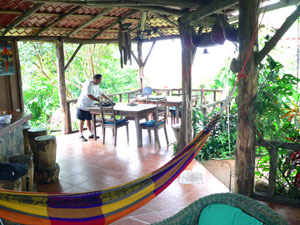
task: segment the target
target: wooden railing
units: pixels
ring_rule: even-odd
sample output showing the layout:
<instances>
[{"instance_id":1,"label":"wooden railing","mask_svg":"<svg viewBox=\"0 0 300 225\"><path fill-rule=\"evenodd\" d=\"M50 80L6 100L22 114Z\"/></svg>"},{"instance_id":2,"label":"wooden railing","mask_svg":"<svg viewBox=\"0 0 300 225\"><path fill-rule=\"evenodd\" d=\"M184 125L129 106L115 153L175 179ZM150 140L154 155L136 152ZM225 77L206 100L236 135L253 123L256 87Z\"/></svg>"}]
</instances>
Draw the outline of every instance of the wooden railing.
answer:
<instances>
[{"instance_id":1,"label":"wooden railing","mask_svg":"<svg viewBox=\"0 0 300 225\"><path fill-rule=\"evenodd\" d=\"M212 98L212 102L216 102L218 92L220 94L224 91L221 89L213 89L195 88L197 89L192 89L192 94L195 94L199 96L200 98L200 105L207 104L208 102L206 99L210 97L211 100ZM158 95L167 95L165 96L179 95L182 93L182 89L180 88L170 88L172 89L166 88L162 88L164 89L153 89L152 91ZM212 94L212 96L208 96L211 94Z\"/></svg>"},{"instance_id":2,"label":"wooden railing","mask_svg":"<svg viewBox=\"0 0 300 225\"><path fill-rule=\"evenodd\" d=\"M280 172L282 177L286 178L286 180L288 180L285 176L284 171L281 171L280 165L279 167L278 164L278 156L279 152L278 150L279 148L283 148L288 149L290 153L294 152L299 151L300 147L300 143L289 143L280 141L259 139L261 140L257 140L257 146L261 146L266 147L270 155L270 159L269 164L270 162L270 167L268 181L269 182L268 187L268 196L270 197L274 197L276 193L276 181L277 173Z\"/></svg>"},{"instance_id":3,"label":"wooden railing","mask_svg":"<svg viewBox=\"0 0 300 225\"><path fill-rule=\"evenodd\" d=\"M192 93L198 95L200 100L200 105L207 103L207 99L209 96L211 100L212 98L212 102L216 102L217 97L217 93L221 93L223 90L219 89L206 89L200 88L198 89L192 89ZM136 93L140 92L142 92L138 89L135 90L127 91L110 94L108 94L108 97L112 99L113 101L118 102L130 102L130 100L135 98ZM177 95L181 94L181 88L173 88L171 89L165 88L161 89L153 89L153 94L158 95L164 95L168 96L173 95ZM67 105L67 115L69 123L68 126L69 128L68 133L72 133L78 131L72 129L71 107L71 104L75 104L77 101L77 99L71 99L73 100L68 100L66 101ZM208 95L212 94L212 96ZM205 112L206 114L206 111L202 111Z\"/></svg>"}]
</instances>

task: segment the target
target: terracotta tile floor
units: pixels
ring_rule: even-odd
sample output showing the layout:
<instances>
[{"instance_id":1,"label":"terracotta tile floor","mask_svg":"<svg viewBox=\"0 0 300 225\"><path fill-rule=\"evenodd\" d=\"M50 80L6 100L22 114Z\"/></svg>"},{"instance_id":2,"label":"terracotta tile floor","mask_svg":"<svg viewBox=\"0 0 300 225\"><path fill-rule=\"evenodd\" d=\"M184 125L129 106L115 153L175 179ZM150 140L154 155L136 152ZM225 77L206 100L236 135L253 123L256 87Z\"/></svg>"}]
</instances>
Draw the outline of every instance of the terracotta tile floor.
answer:
<instances>
[{"instance_id":1,"label":"terracotta tile floor","mask_svg":"<svg viewBox=\"0 0 300 225\"><path fill-rule=\"evenodd\" d=\"M60 167L59 183L44 185L38 185L36 190L44 192L60 192L69 193L90 191L102 189L127 182L140 177L160 167L171 159L173 152L172 147L168 147L162 130L160 130L161 150L149 143L147 132L143 132L143 142L144 146L140 148L136 147L135 129L134 122L130 122L130 139L128 144L126 140L126 131L122 127L118 131L117 147L112 146L113 140L111 132L109 128L106 137L106 144L102 145L102 133L100 128L97 129L101 139L96 141L91 139L87 142L81 142L78 138L80 134L61 135L57 136L57 162ZM228 192L227 187L215 177L198 162L194 160L185 171L191 171L201 173L203 180L197 183L187 184L179 183L180 177L175 180L168 188L157 197L144 206L125 217L113 223L115 225L137 225L148 224L159 221L174 214L197 199L213 193ZM286 212L281 210L280 206L276 205L271 207L276 209L283 215L295 215L293 211ZM169 123L168 133L170 144L175 141L174 135Z\"/></svg>"}]
</instances>

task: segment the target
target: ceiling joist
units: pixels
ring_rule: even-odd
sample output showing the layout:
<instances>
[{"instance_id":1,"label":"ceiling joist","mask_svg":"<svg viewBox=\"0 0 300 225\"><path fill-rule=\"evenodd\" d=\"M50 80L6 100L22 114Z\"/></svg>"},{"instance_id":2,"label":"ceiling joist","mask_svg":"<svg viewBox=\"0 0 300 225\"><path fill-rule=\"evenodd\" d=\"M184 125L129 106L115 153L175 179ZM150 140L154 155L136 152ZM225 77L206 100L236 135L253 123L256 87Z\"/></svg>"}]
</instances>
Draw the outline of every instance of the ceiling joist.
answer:
<instances>
[{"instance_id":1,"label":"ceiling joist","mask_svg":"<svg viewBox=\"0 0 300 225\"><path fill-rule=\"evenodd\" d=\"M235 5L238 3L238 0L211 0L213 1L209 4L203 7L189 13L179 19L180 22L184 24L197 25L203 18L215 13L216 13L219 11Z\"/></svg>"}]
</instances>

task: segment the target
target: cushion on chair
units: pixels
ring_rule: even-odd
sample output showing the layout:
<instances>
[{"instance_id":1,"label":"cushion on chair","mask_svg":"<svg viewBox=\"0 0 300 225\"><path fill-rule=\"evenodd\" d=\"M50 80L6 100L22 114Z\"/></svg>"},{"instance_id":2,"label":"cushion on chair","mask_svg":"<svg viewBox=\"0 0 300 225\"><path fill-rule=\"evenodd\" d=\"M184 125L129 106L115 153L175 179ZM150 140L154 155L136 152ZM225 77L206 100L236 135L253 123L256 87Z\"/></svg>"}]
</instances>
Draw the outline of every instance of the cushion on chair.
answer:
<instances>
[{"instance_id":1,"label":"cushion on chair","mask_svg":"<svg viewBox=\"0 0 300 225\"><path fill-rule=\"evenodd\" d=\"M24 163L0 163L0 180L3 180L14 181L28 173L28 165Z\"/></svg>"},{"instance_id":2,"label":"cushion on chair","mask_svg":"<svg viewBox=\"0 0 300 225\"><path fill-rule=\"evenodd\" d=\"M126 119L118 119L120 120L116 120L116 124L119 125L123 124L124 122L124 124L128 122L128 120ZM112 124L115 122L111 121L105 121L105 124Z\"/></svg>"},{"instance_id":3,"label":"cushion on chair","mask_svg":"<svg viewBox=\"0 0 300 225\"><path fill-rule=\"evenodd\" d=\"M169 110L174 117L176 116L176 107L173 106L169 108ZM179 111L179 117L181 117L182 113L182 109L180 106Z\"/></svg>"},{"instance_id":4,"label":"cushion on chair","mask_svg":"<svg viewBox=\"0 0 300 225\"><path fill-rule=\"evenodd\" d=\"M149 127L154 127L155 125L155 120L149 120L151 121L147 121L140 124L140 126ZM163 123L165 122L161 121L157 123L158 126L162 124L165 124Z\"/></svg>"},{"instance_id":5,"label":"cushion on chair","mask_svg":"<svg viewBox=\"0 0 300 225\"><path fill-rule=\"evenodd\" d=\"M223 204L210 204L202 210L200 216L198 225L262 225L264 224L255 218L247 214L240 209L229 205Z\"/></svg>"}]
</instances>

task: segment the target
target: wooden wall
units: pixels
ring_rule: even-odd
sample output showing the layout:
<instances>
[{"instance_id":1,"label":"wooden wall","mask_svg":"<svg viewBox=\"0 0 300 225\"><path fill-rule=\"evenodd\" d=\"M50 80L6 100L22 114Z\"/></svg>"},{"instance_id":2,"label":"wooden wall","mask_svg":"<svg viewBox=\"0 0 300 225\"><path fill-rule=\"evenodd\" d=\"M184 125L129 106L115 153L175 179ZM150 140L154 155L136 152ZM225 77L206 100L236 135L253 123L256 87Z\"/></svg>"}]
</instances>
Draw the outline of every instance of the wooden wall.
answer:
<instances>
[{"instance_id":1,"label":"wooden wall","mask_svg":"<svg viewBox=\"0 0 300 225\"><path fill-rule=\"evenodd\" d=\"M23 96L22 91L21 72L18 52L17 43L15 40L14 42L10 42L8 43L13 45L12 51L13 50L14 65L15 69L15 74L11 75L0 76L0 109L3 110L10 110L24 112ZM0 42L0 44L7 44L7 42Z\"/></svg>"}]
</instances>

